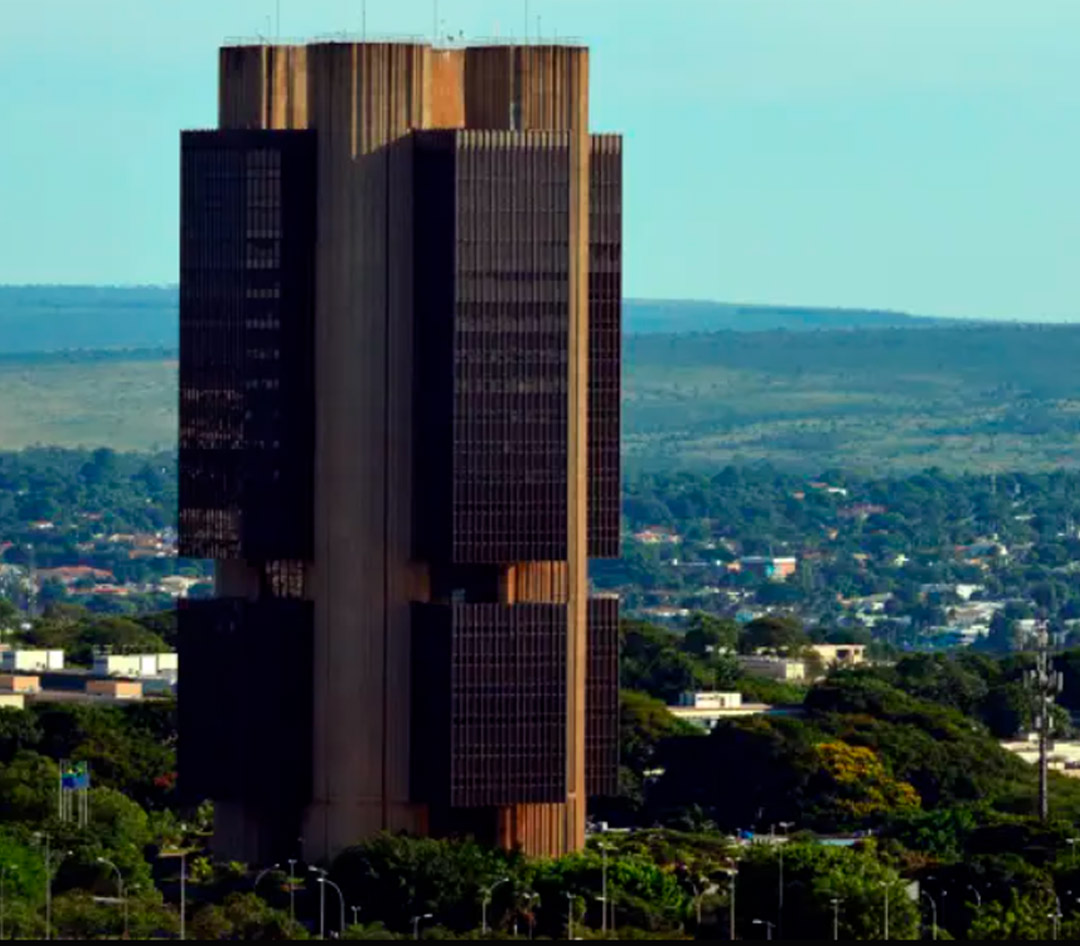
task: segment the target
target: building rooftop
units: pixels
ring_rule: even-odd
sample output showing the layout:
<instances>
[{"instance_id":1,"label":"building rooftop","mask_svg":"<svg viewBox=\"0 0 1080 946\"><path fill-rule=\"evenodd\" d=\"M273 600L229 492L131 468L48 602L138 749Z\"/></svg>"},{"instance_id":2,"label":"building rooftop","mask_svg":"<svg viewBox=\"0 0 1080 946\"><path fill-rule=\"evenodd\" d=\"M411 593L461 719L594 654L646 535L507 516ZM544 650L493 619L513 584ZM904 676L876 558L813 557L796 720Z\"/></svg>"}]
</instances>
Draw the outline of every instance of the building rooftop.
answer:
<instances>
[{"instance_id":1,"label":"building rooftop","mask_svg":"<svg viewBox=\"0 0 1080 946\"><path fill-rule=\"evenodd\" d=\"M291 47L342 44L401 45L424 45L440 50L504 47L536 47L586 48L586 43L579 37L548 35L539 36L467 37L460 33L440 35L433 42L431 34L385 34L369 32L340 31L306 37L271 37L258 34L246 36L230 36L223 39L222 47L246 47L255 46L278 47Z\"/></svg>"}]
</instances>

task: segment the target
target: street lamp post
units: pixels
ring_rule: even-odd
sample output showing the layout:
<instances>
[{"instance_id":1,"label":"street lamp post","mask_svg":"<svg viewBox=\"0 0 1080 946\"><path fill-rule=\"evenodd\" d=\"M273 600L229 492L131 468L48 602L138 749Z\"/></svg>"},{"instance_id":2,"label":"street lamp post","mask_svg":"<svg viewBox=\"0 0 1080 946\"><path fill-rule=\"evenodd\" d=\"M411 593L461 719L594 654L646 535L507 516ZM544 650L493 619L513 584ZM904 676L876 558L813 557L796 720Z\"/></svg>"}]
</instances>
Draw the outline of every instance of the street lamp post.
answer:
<instances>
[{"instance_id":1,"label":"street lamp post","mask_svg":"<svg viewBox=\"0 0 1080 946\"><path fill-rule=\"evenodd\" d=\"M1059 922L1062 915L1056 911L1047 915L1051 921L1052 927L1052 932L1051 941L1057 941L1059 933Z\"/></svg>"},{"instance_id":2,"label":"street lamp post","mask_svg":"<svg viewBox=\"0 0 1080 946\"><path fill-rule=\"evenodd\" d=\"M44 840L46 881L45 900L46 925L45 936L46 940L51 940L51 892L50 835L46 832L35 832L36 837Z\"/></svg>"},{"instance_id":3,"label":"street lamp post","mask_svg":"<svg viewBox=\"0 0 1080 946\"><path fill-rule=\"evenodd\" d=\"M116 873L118 885L118 893L122 902L123 912L123 931L125 939L129 938L128 906L122 875L118 867L111 861L103 857L98 857L97 860L100 864L110 867Z\"/></svg>"},{"instance_id":4,"label":"street lamp post","mask_svg":"<svg viewBox=\"0 0 1080 946\"><path fill-rule=\"evenodd\" d=\"M783 876L783 854L785 842L779 842L778 853L779 878L778 885L778 905L777 926L778 938L783 938L784 883ZM789 828L794 826L794 822L788 822L780 821L779 826L785 839Z\"/></svg>"},{"instance_id":5,"label":"street lamp post","mask_svg":"<svg viewBox=\"0 0 1080 946\"><path fill-rule=\"evenodd\" d=\"M35 837L44 840L45 853L44 860L46 875L45 904L46 914L46 940L51 940L52 936L51 918L52 912L52 882L53 858L50 846L51 838L48 832L35 832ZM58 854L60 860L72 852L68 851Z\"/></svg>"},{"instance_id":6,"label":"street lamp post","mask_svg":"<svg viewBox=\"0 0 1080 946\"><path fill-rule=\"evenodd\" d=\"M324 890L327 884L336 891L339 897L340 905L340 912L339 931L343 934L345 927L345 902L343 894L340 887L334 882L329 879L325 873L318 878L318 882L322 885Z\"/></svg>"},{"instance_id":7,"label":"street lamp post","mask_svg":"<svg viewBox=\"0 0 1080 946\"><path fill-rule=\"evenodd\" d=\"M186 940L186 857L188 849L181 847L174 847L159 852L159 857L177 857L180 861L180 888L179 892L180 908L180 940ZM180 845L184 843L188 828L186 824L181 823L179 827L180 833Z\"/></svg>"},{"instance_id":8,"label":"street lamp post","mask_svg":"<svg viewBox=\"0 0 1080 946\"><path fill-rule=\"evenodd\" d=\"M180 853L180 938L183 942L186 938L186 849Z\"/></svg>"},{"instance_id":9,"label":"street lamp post","mask_svg":"<svg viewBox=\"0 0 1080 946\"><path fill-rule=\"evenodd\" d=\"M319 939L325 939L325 885L320 883L320 926ZM320 881L327 876L327 870L313 866L309 868L309 872L315 873Z\"/></svg>"},{"instance_id":10,"label":"street lamp post","mask_svg":"<svg viewBox=\"0 0 1080 946\"><path fill-rule=\"evenodd\" d=\"M509 877L502 877L494 882L486 888L482 888L482 933L486 934L488 932L487 915L487 907L491 900L492 892L501 884L509 882Z\"/></svg>"},{"instance_id":11,"label":"street lamp post","mask_svg":"<svg viewBox=\"0 0 1080 946\"><path fill-rule=\"evenodd\" d=\"M528 938L532 940L534 935L535 917L533 906L534 901L540 896L536 893L528 890L524 895L527 905L528 914L529 932Z\"/></svg>"},{"instance_id":12,"label":"street lamp post","mask_svg":"<svg viewBox=\"0 0 1080 946\"><path fill-rule=\"evenodd\" d=\"M838 942L839 936L839 910L842 900L838 898L832 898L831 903L833 907L833 940Z\"/></svg>"},{"instance_id":13,"label":"street lamp post","mask_svg":"<svg viewBox=\"0 0 1080 946\"><path fill-rule=\"evenodd\" d=\"M937 906L933 897L927 891L921 891L921 895L927 898L931 906L932 914L932 939L936 941L937 937Z\"/></svg>"},{"instance_id":14,"label":"street lamp post","mask_svg":"<svg viewBox=\"0 0 1080 946\"><path fill-rule=\"evenodd\" d=\"M694 898L695 916L697 927L701 926L701 900L703 892L697 881L690 879L690 884L694 892Z\"/></svg>"},{"instance_id":15,"label":"street lamp post","mask_svg":"<svg viewBox=\"0 0 1080 946\"><path fill-rule=\"evenodd\" d=\"M419 940L419 927L421 920L430 919L434 916L430 912L412 917L413 935L414 940Z\"/></svg>"},{"instance_id":16,"label":"street lamp post","mask_svg":"<svg viewBox=\"0 0 1080 946\"><path fill-rule=\"evenodd\" d=\"M259 884L265 875L280 868L280 863L276 863L260 871L256 876L253 886L253 892L257 893L258 887Z\"/></svg>"},{"instance_id":17,"label":"street lamp post","mask_svg":"<svg viewBox=\"0 0 1080 946\"><path fill-rule=\"evenodd\" d=\"M573 894L569 892L565 892L565 896L568 904L568 924L567 928L568 932L567 938L569 942L574 939L573 934L573 904L574 898Z\"/></svg>"},{"instance_id":18,"label":"street lamp post","mask_svg":"<svg viewBox=\"0 0 1080 946\"><path fill-rule=\"evenodd\" d=\"M977 911L981 913L982 903L981 894L977 888L973 885L970 884L966 887L975 895Z\"/></svg>"},{"instance_id":19,"label":"street lamp post","mask_svg":"<svg viewBox=\"0 0 1080 946\"><path fill-rule=\"evenodd\" d=\"M734 941L736 937L736 912L735 914L736 882L738 872L737 868L724 868L724 872L728 874L729 878L729 940Z\"/></svg>"},{"instance_id":20,"label":"street lamp post","mask_svg":"<svg viewBox=\"0 0 1080 946\"><path fill-rule=\"evenodd\" d=\"M754 918L751 922L755 925L764 925L766 929L766 940L772 940L772 932L775 924L768 920L758 919Z\"/></svg>"},{"instance_id":21,"label":"street lamp post","mask_svg":"<svg viewBox=\"0 0 1080 946\"><path fill-rule=\"evenodd\" d=\"M1076 867L1076 847L1078 839L1076 838L1069 838L1065 840L1071 851L1070 854L1071 866Z\"/></svg>"},{"instance_id":22,"label":"street lamp post","mask_svg":"<svg viewBox=\"0 0 1080 946\"><path fill-rule=\"evenodd\" d=\"M290 858L287 862L289 865L289 884L290 906L290 918L291 922L295 923L295 866L298 861L294 858Z\"/></svg>"},{"instance_id":23,"label":"street lamp post","mask_svg":"<svg viewBox=\"0 0 1080 946\"><path fill-rule=\"evenodd\" d=\"M599 845L602 853L602 892L601 896L602 906L602 933L606 934L608 925L608 905L607 882L607 855L608 847L602 840Z\"/></svg>"},{"instance_id":24,"label":"street lamp post","mask_svg":"<svg viewBox=\"0 0 1080 946\"><path fill-rule=\"evenodd\" d=\"M358 927L359 923L358 915L361 907L353 905L350 908L353 914L353 925Z\"/></svg>"},{"instance_id":25,"label":"street lamp post","mask_svg":"<svg viewBox=\"0 0 1080 946\"><path fill-rule=\"evenodd\" d=\"M4 883L7 871L17 872L17 867L5 864L0 869L0 940L4 939L5 906L4 893Z\"/></svg>"}]
</instances>

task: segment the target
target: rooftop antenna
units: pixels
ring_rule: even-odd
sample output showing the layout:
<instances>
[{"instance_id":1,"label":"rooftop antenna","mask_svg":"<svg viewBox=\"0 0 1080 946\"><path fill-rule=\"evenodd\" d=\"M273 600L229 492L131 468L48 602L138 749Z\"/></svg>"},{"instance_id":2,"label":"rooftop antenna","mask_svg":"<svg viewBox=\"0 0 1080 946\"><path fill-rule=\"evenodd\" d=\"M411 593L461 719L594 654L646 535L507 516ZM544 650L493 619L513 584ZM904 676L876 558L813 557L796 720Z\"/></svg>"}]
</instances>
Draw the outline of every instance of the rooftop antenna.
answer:
<instances>
[{"instance_id":1,"label":"rooftop antenna","mask_svg":"<svg viewBox=\"0 0 1080 946\"><path fill-rule=\"evenodd\" d=\"M280 28L280 24L281 0L276 0L275 19L275 41L279 44L281 35Z\"/></svg>"},{"instance_id":2,"label":"rooftop antenna","mask_svg":"<svg viewBox=\"0 0 1080 946\"><path fill-rule=\"evenodd\" d=\"M433 21L432 44L436 43L438 38L439 28L438 0L433 0Z\"/></svg>"},{"instance_id":3,"label":"rooftop antenna","mask_svg":"<svg viewBox=\"0 0 1080 946\"><path fill-rule=\"evenodd\" d=\"M524 0L524 36L525 44L528 44L529 40L529 0Z\"/></svg>"},{"instance_id":4,"label":"rooftop antenna","mask_svg":"<svg viewBox=\"0 0 1080 946\"><path fill-rule=\"evenodd\" d=\"M366 0L361 0L361 33L362 41L366 43L366 7L367 5Z\"/></svg>"}]
</instances>

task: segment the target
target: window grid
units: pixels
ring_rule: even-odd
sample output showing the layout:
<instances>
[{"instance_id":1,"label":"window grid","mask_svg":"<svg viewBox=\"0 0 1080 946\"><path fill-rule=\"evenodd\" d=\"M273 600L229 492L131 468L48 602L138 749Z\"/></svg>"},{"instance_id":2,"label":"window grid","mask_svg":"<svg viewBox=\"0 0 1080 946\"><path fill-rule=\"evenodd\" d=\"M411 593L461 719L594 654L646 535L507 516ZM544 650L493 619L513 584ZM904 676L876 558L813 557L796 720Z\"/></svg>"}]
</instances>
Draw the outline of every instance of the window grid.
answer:
<instances>
[{"instance_id":1,"label":"window grid","mask_svg":"<svg viewBox=\"0 0 1080 946\"><path fill-rule=\"evenodd\" d=\"M588 555L593 558L617 558L619 553L620 491L621 324L621 220L622 186L621 137L612 135L596 135L591 138L590 180L589 317L588 513Z\"/></svg>"},{"instance_id":2,"label":"window grid","mask_svg":"<svg viewBox=\"0 0 1080 946\"><path fill-rule=\"evenodd\" d=\"M313 357L314 150L311 136L303 132L230 131L185 133L182 148L180 334L180 539L182 555L207 558L296 559L309 556L312 524L310 494L312 477Z\"/></svg>"},{"instance_id":3,"label":"window grid","mask_svg":"<svg viewBox=\"0 0 1080 946\"><path fill-rule=\"evenodd\" d=\"M619 599L611 597L589 598L587 609L588 635L588 661L586 691L586 792L590 797L615 795L617 791L619 752L619 730L618 611Z\"/></svg>"}]
</instances>

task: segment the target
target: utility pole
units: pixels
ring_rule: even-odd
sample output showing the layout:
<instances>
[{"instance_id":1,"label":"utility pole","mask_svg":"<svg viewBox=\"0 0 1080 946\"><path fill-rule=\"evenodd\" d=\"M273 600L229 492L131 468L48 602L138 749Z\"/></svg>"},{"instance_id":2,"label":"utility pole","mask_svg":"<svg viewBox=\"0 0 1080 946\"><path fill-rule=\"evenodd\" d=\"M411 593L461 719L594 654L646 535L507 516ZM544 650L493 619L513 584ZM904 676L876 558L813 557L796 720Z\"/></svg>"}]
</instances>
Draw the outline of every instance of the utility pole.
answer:
<instances>
[{"instance_id":1,"label":"utility pole","mask_svg":"<svg viewBox=\"0 0 1080 946\"><path fill-rule=\"evenodd\" d=\"M1039 766L1039 788L1038 799L1040 820L1045 823L1048 819L1048 756L1051 727L1051 708L1063 687L1063 674L1052 669L1049 650L1049 639L1046 621L1042 619L1037 623L1035 669L1028 672L1028 680L1032 698L1033 720L1038 732Z\"/></svg>"}]
</instances>

